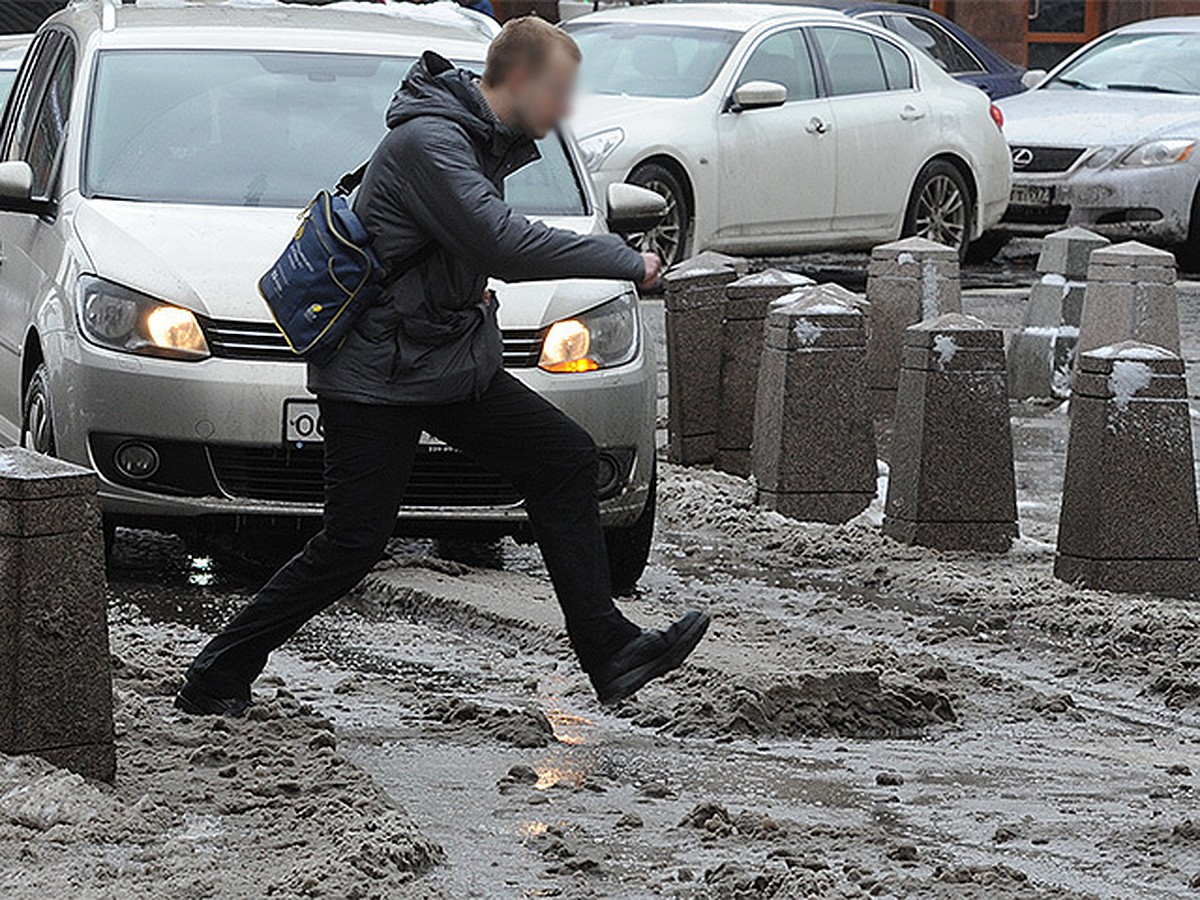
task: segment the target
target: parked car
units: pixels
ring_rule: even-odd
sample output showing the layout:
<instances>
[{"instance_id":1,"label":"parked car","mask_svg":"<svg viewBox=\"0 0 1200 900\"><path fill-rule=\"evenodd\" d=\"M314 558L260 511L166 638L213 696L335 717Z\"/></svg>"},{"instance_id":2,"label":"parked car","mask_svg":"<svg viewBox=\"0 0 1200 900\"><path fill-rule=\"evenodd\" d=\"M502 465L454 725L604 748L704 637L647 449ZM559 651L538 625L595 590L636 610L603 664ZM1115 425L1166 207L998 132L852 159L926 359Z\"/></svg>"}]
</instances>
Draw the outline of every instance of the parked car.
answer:
<instances>
[{"instance_id":1,"label":"parked car","mask_svg":"<svg viewBox=\"0 0 1200 900\"><path fill-rule=\"evenodd\" d=\"M16 36L0 36L0 109L2 109L10 91L18 70L33 37L28 35L18 35Z\"/></svg>"},{"instance_id":2,"label":"parked car","mask_svg":"<svg viewBox=\"0 0 1200 900\"><path fill-rule=\"evenodd\" d=\"M1086 45L1054 69L1032 91L1001 101L1014 167L1011 204L1002 227L1009 232L1036 235L1077 224L1118 240L1132 238L1180 249L1183 261L1191 267L1200 266L1200 138L1200 17L1149 19L1121 28Z\"/></svg>"},{"instance_id":3,"label":"parked car","mask_svg":"<svg viewBox=\"0 0 1200 900\"><path fill-rule=\"evenodd\" d=\"M851 17L883 27L899 35L931 57L943 70L960 80L980 88L994 99L1021 92L1025 89L1021 79L1025 70L1009 61L957 24L925 8L901 3L876 0L757 0L761 2L821 7L838 10Z\"/></svg>"},{"instance_id":4,"label":"parked car","mask_svg":"<svg viewBox=\"0 0 1200 900\"><path fill-rule=\"evenodd\" d=\"M588 165L599 187L626 181L653 189L668 199L668 220L643 241L673 263L694 250L712 249L738 253L787 253L812 249L861 248L914 233L954 246L964 255L971 240L999 221L1008 199L1010 163L997 112L981 91L952 79L932 60L889 31L830 10L753 4L671 4L612 9L576 19L564 26L583 48L582 95L573 121Z\"/></svg>"},{"instance_id":5,"label":"parked car","mask_svg":"<svg viewBox=\"0 0 1200 900\"><path fill-rule=\"evenodd\" d=\"M381 135L386 102L418 54L431 48L466 64L479 65L489 43L472 26L391 15L368 5L348 10L229 3L128 5L105 0L97 6L76 5L49 20L34 40L0 129L0 239L6 259L0 271L0 437L97 470L105 523L241 531L254 536L274 526L315 523L322 506L322 434L315 402L305 389L305 367L290 353L256 291L256 280L281 251L311 195L368 156ZM589 429L600 448L602 509L617 584L630 585L643 567L654 519L655 370L633 285L622 281L568 280L497 285L506 367ZM456 534L521 532L528 524L514 487L476 461L431 440L422 445L397 528L427 534L449 524ZM542 159L510 177L507 192L518 211L587 233L607 227L569 137L553 133L540 142ZM647 191L608 194L609 225L644 228L662 213L662 201Z\"/></svg>"}]
</instances>

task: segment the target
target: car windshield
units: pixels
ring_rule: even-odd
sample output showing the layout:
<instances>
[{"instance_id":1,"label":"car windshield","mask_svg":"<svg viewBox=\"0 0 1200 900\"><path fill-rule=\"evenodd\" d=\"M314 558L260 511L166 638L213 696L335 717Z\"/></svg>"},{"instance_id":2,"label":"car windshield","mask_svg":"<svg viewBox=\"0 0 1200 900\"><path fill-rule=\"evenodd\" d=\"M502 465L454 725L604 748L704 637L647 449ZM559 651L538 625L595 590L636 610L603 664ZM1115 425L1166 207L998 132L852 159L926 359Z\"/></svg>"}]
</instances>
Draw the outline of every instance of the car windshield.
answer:
<instances>
[{"instance_id":1,"label":"car windshield","mask_svg":"<svg viewBox=\"0 0 1200 900\"><path fill-rule=\"evenodd\" d=\"M16 77L16 70L0 69L0 108L2 108L8 96Z\"/></svg>"},{"instance_id":2,"label":"car windshield","mask_svg":"<svg viewBox=\"0 0 1200 900\"><path fill-rule=\"evenodd\" d=\"M408 58L322 53L230 51L106 51L100 57L85 156L84 191L89 196L126 200L240 206L303 207L322 186L327 186L368 157L385 130L384 112L392 95L414 60ZM558 134L539 141L542 159L509 176L505 196L518 211L528 215L583 215L588 210L573 165Z\"/></svg>"},{"instance_id":3,"label":"car windshield","mask_svg":"<svg viewBox=\"0 0 1200 900\"><path fill-rule=\"evenodd\" d=\"M1104 39L1086 51L1047 81L1045 87L1051 89L1096 90L1114 90L1169 94L1200 94L1200 33L1122 33Z\"/></svg>"},{"instance_id":4,"label":"car windshield","mask_svg":"<svg viewBox=\"0 0 1200 900\"><path fill-rule=\"evenodd\" d=\"M738 32L708 28L665 25L623 24L578 24L568 29L581 48L583 57L579 84L584 91L600 94L668 98L685 98L698 96L709 88L740 36Z\"/></svg>"}]
</instances>

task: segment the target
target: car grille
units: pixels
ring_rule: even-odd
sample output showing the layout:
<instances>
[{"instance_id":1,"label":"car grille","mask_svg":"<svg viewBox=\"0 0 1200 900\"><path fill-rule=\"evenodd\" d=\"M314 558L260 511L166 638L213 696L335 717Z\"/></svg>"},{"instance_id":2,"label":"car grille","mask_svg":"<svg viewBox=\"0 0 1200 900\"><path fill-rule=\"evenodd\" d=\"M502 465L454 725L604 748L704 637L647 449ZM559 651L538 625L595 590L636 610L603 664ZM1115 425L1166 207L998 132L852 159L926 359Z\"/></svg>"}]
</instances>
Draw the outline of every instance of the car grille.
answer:
<instances>
[{"instance_id":1,"label":"car grille","mask_svg":"<svg viewBox=\"0 0 1200 900\"><path fill-rule=\"evenodd\" d=\"M323 502L323 449L319 446L300 449L220 446L209 446L208 452L213 471L222 490L232 497L254 500L319 504ZM402 500L403 505L415 507L442 506L510 506L520 503L520 495L506 479L489 471L458 451L442 445L422 445L418 450L407 489Z\"/></svg>"},{"instance_id":2,"label":"car grille","mask_svg":"<svg viewBox=\"0 0 1200 900\"><path fill-rule=\"evenodd\" d=\"M210 350L215 357L234 359L303 362L302 358L292 352L282 334L273 323L214 319L203 317L201 322ZM506 368L532 368L537 366L545 329L505 329L503 333L503 361Z\"/></svg>"},{"instance_id":3,"label":"car grille","mask_svg":"<svg viewBox=\"0 0 1200 900\"><path fill-rule=\"evenodd\" d=\"M1011 147L1014 171L1022 173L1054 173L1067 171L1080 159L1086 148L1031 147L1026 146Z\"/></svg>"}]
</instances>

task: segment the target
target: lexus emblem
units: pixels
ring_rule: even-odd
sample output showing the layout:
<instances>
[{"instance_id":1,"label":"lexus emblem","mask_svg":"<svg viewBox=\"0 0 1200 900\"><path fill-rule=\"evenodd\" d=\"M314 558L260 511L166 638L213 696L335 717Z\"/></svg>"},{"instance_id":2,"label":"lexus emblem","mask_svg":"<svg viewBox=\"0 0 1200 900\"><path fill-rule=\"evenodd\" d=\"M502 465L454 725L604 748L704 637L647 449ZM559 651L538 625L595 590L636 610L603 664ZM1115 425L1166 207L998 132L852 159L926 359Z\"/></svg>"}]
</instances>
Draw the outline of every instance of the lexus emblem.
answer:
<instances>
[{"instance_id":1,"label":"lexus emblem","mask_svg":"<svg viewBox=\"0 0 1200 900\"><path fill-rule=\"evenodd\" d=\"M1031 149L1022 147L1013 149L1011 154L1013 167L1018 169L1027 167L1033 161L1034 155Z\"/></svg>"}]
</instances>

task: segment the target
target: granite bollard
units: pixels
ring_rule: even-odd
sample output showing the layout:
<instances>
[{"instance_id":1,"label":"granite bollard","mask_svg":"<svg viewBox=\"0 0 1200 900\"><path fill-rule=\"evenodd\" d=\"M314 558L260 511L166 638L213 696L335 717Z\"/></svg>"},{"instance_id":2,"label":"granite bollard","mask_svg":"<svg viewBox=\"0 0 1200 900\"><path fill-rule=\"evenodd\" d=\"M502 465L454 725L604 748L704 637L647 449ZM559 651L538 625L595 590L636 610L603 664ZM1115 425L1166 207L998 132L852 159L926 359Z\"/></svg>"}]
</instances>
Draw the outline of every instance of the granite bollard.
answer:
<instances>
[{"instance_id":1,"label":"granite bollard","mask_svg":"<svg viewBox=\"0 0 1200 900\"><path fill-rule=\"evenodd\" d=\"M764 325L770 303L799 287L814 284L811 279L799 274L775 269L746 275L726 285L720 369L720 394L716 467L730 473L745 476L750 473L750 450L753 434L755 396L763 347Z\"/></svg>"},{"instance_id":2,"label":"granite bollard","mask_svg":"<svg viewBox=\"0 0 1200 900\"><path fill-rule=\"evenodd\" d=\"M686 465L713 461L716 454L721 352L721 334L724 311L724 288L744 272L744 260L706 251L679 264L665 275L665 321L668 375L668 456L671 461Z\"/></svg>"},{"instance_id":3,"label":"granite bollard","mask_svg":"<svg viewBox=\"0 0 1200 900\"><path fill-rule=\"evenodd\" d=\"M1008 351L1008 383L1010 396L1017 399L1064 399L1069 396L1082 313L1089 259L1092 252L1110 244L1106 238L1080 227L1071 227L1044 237L1037 265L1041 278L1032 287L1021 330L1014 335Z\"/></svg>"},{"instance_id":4,"label":"granite bollard","mask_svg":"<svg viewBox=\"0 0 1200 900\"><path fill-rule=\"evenodd\" d=\"M1081 354L1071 408L1070 433L1057 545L1055 577L1097 589L1190 597L1200 595L1200 523L1198 519L1191 425L1182 358L1163 348L1138 342L1127 341Z\"/></svg>"},{"instance_id":5,"label":"granite bollard","mask_svg":"<svg viewBox=\"0 0 1200 900\"><path fill-rule=\"evenodd\" d=\"M1180 333L1174 254L1132 240L1094 251L1091 255L1078 346L1079 353L1129 340L1137 341L1162 347L1178 355L1180 351Z\"/></svg>"},{"instance_id":6,"label":"granite bollard","mask_svg":"<svg viewBox=\"0 0 1200 900\"><path fill-rule=\"evenodd\" d=\"M883 532L902 542L949 550L1007 551L1017 533L1014 467L1002 332L972 317L951 313L908 328L898 389L890 475Z\"/></svg>"},{"instance_id":7,"label":"granite bollard","mask_svg":"<svg viewBox=\"0 0 1200 900\"><path fill-rule=\"evenodd\" d=\"M893 413L906 328L916 323L948 313L961 311L961 289L958 254L953 248L918 237L912 237L874 247L869 264L866 298L871 305L871 318L867 351L868 379L874 412L887 416Z\"/></svg>"},{"instance_id":8,"label":"granite bollard","mask_svg":"<svg viewBox=\"0 0 1200 900\"><path fill-rule=\"evenodd\" d=\"M111 668L107 628L104 561L96 476L89 470L20 449L0 450L0 751L10 754L35 754L90 778L111 781L115 774Z\"/></svg>"},{"instance_id":9,"label":"granite bollard","mask_svg":"<svg viewBox=\"0 0 1200 900\"><path fill-rule=\"evenodd\" d=\"M837 523L849 520L867 507L876 494L877 468L874 433L866 386L864 304L857 296L832 284L802 288L773 303L768 314L756 400L752 460L760 503L785 515L804 520Z\"/></svg>"}]
</instances>

